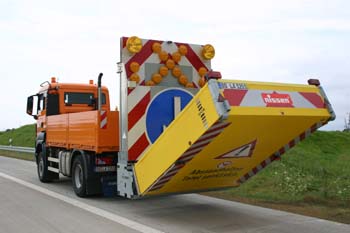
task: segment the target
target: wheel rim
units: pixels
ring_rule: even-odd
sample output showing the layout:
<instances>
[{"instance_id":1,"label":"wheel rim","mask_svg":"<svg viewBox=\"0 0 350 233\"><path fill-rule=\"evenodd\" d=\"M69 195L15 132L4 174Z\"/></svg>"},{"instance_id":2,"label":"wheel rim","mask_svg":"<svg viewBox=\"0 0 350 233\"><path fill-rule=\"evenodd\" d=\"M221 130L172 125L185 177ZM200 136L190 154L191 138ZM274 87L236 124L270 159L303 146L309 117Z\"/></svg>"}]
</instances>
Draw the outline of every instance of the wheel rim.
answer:
<instances>
[{"instance_id":1,"label":"wheel rim","mask_svg":"<svg viewBox=\"0 0 350 233\"><path fill-rule=\"evenodd\" d=\"M80 164L79 164L75 167L74 174L74 178L76 187L79 189L82 187L83 177L83 173L82 168Z\"/></svg>"},{"instance_id":2,"label":"wheel rim","mask_svg":"<svg viewBox=\"0 0 350 233\"><path fill-rule=\"evenodd\" d=\"M44 166L44 162L42 156L40 156L40 158L38 166L39 176L42 177L43 176Z\"/></svg>"}]
</instances>

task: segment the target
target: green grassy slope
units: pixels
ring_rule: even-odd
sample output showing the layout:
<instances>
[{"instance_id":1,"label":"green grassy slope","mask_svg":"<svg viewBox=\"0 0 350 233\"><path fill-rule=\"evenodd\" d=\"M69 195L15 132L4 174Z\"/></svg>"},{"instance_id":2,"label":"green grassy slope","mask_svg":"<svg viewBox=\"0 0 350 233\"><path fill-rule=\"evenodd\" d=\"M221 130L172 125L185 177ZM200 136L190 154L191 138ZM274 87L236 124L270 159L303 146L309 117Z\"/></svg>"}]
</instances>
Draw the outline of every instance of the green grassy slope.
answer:
<instances>
[{"instance_id":1,"label":"green grassy slope","mask_svg":"<svg viewBox=\"0 0 350 233\"><path fill-rule=\"evenodd\" d=\"M327 132L321 131L317 132L282 156L281 160L273 163L240 187L231 189L221 192L221 194L229 195L235 197L241 197L264 201L270 201L281 203L295 203L302 202L348 206L350 205L350 133L342 132Z\"/></svg>"},{"instance_id":2,"label":"green grassy slope","mask_svg":"<svg viewBox=\"0 0 350 233\"><path fill-rule=\"evenodd\" d=\"M15 146L34 147L35 139L35 127L34 123L29 125L25 125L19 128L5 131L4 132L0 132L0 145L9 145L9 139L12 138L12 145Z\"/></svg>"}]
</instances>

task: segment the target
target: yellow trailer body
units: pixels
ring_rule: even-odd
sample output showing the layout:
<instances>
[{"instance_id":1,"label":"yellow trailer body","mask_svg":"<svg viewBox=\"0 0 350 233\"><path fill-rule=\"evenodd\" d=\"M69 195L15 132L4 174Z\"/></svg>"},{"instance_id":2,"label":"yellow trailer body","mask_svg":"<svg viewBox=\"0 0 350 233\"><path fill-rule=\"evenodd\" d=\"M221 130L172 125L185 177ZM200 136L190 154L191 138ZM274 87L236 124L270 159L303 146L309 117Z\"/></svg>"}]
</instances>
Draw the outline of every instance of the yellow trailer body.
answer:
<instances>
[{"instance_id":1,"label":"yellow trailer body","mask_svg":"<svg viewBox=\"0 0 350 233\"><path fill-rule=\"evenodd\" d=\"M298 142L304 139L319 127L326 123L333 117L327 106L327 101L320 88L313 85L300 85L224 80L212 80L206 86L202 88L155 142L142 156L136 164L134 168L140 196L188 192L219 189L237 186L245 181L279 157Z\"/></svg>"}]
</instances>

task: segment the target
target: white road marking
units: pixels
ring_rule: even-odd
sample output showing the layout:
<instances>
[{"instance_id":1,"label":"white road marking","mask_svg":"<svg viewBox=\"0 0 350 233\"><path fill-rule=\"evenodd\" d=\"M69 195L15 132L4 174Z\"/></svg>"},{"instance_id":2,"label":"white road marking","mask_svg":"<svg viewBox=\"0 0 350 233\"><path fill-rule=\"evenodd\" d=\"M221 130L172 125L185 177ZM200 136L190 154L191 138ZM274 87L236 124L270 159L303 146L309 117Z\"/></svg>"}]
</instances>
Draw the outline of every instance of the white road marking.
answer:
<instances>
[{"instance_id":1,"label":"white road marking","mask_svg":"<svg viewBox=\"0 0 350 233\"><path fill-rule=\"evenodd\" d=\"M133 221L121 216L87 204L82 202L57 193L44 188L39 186L11 176L4 173L0 172L0 177L2 177L22 185L34 190L40 192L49 196L60 200L89 212L94 214L105 218L127 227L143 233L163 233L163 232L134 221Z\"/></svg>"}]
</instances>

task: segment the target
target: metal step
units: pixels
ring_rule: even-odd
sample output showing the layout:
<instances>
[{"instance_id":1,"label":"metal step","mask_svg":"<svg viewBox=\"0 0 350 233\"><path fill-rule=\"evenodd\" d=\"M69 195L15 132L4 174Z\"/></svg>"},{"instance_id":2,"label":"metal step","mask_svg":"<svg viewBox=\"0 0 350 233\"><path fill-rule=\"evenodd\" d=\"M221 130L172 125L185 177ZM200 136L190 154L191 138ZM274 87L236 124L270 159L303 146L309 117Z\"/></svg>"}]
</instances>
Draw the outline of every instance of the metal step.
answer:
<instances>
[{"instance_id":1,"label":"metal step","mask_svg":"<svg viewBox=\"0 0 350 233\"><path fill-rule=\"evenodd\" d=\"M52 162L59 163L59 159L57 158L52 157L48 157L48 161Z\"/></svg>"},{"instance_id":2,"label":"metal step","mask_svg":"<svg viewBox=\"0 0 350 233\"><path fill-rule=\"evenodd\" d=\"M56 173L59 173L59 169L52 167L48 166L48 170Z\"/></svg>"}]
</instances>

